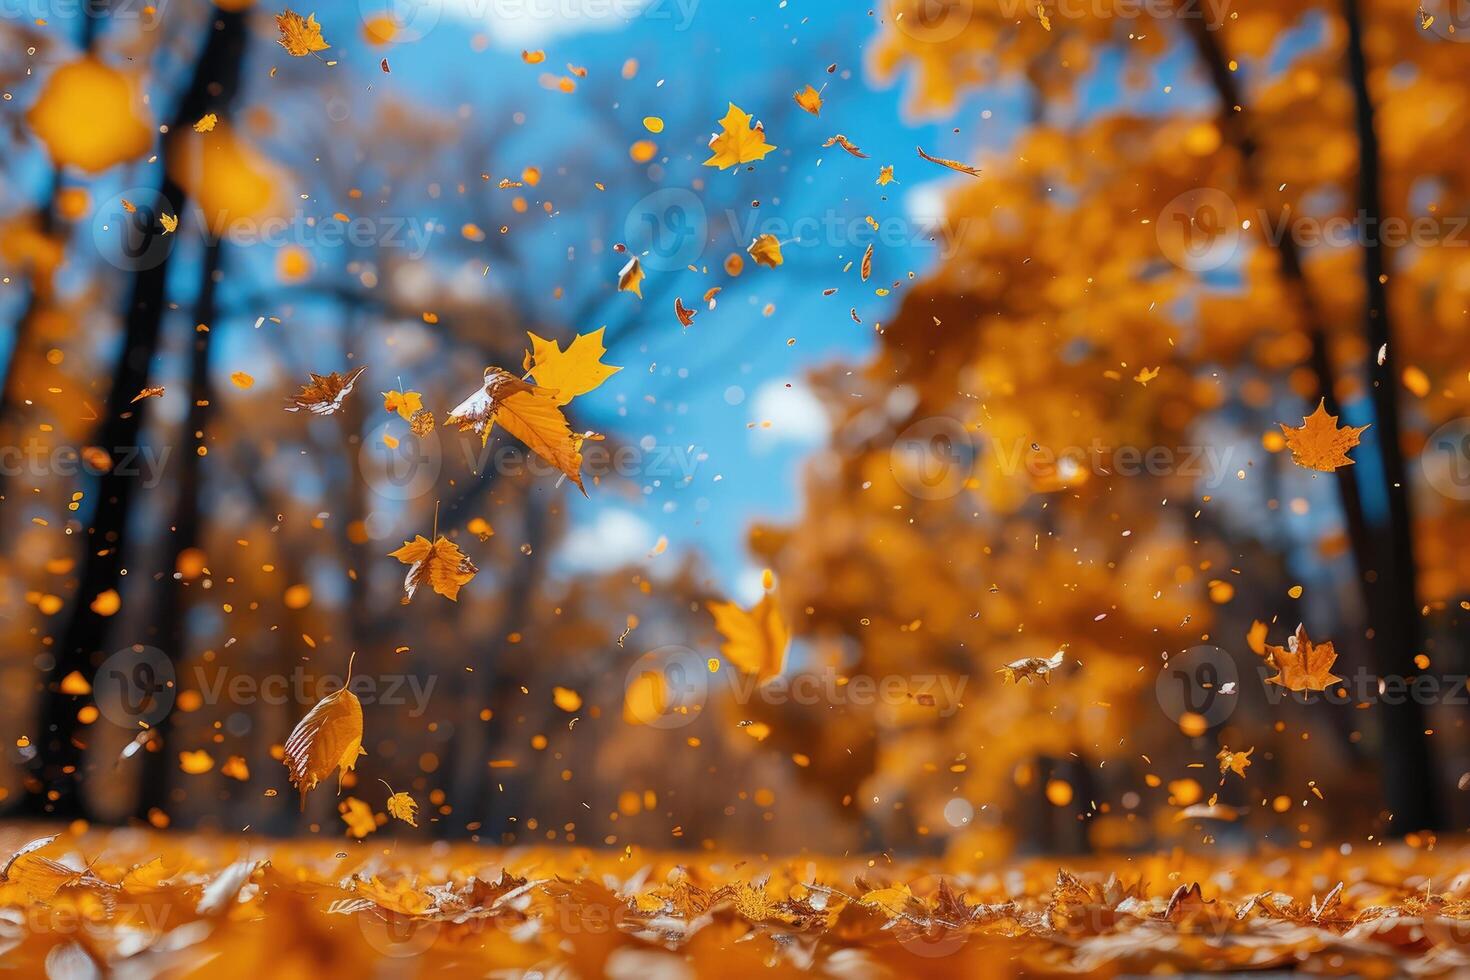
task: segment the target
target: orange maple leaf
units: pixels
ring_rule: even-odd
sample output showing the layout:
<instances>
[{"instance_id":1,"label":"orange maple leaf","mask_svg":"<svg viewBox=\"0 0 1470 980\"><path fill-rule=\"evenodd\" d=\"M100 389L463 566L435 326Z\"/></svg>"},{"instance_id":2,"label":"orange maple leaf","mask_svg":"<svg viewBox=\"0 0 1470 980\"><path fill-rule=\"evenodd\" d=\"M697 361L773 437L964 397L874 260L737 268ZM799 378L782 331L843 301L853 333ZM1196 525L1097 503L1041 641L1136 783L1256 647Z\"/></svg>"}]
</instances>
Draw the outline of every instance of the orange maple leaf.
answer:
<instances>
[{"instance_id":1,"label":"orange maple leaf","mask_svg":"<svg viewBox=\"0 0 1470 980\"><path fill-rule=\"evenodd\" d=\"M777 148L766 143L763 126L758 122L752 123L750 115L731 102L726 114L719 122L721 131L712 136L709 143L712 156L704 162L704 166L713 166L723 169L762 159Z\"/></svg>"},{"instance_id":2,"label":"orange maple leaf","mask_svg":"<svg viewBox=\"0 0 1470 980\"><path fill-rule=\"evenodd\" d=\"M1332 641L1314 645L1310 640L1304 626L1299 624L1294 635L1289 638L1286 648L1269 644L1265 648L1271 663L1279 673L1267 679L1267 683L1274 683L1295 691L1321 691L1342 679L1330 672L1337 657Z\"/></svg>"},{"instance_id":3,"label":"orange maple leaf","mask_svg":"<svg viewBox=\"0 0 1470 980\"><path fill-rule=\"evenodd\" d=\"M1347 454L1348 450L1357 446L1361 435L1369 426L1355 427L1351 426L1337 427L1338 417L1327 414L1324 397L1312 415L1303 417L1304 426L1292 428L1280 422L1287 446L1291 449L1294 462L1299 466L1324 472L1331 472L1342 466L1355 463Z\"/></svg>"}]
</instances>

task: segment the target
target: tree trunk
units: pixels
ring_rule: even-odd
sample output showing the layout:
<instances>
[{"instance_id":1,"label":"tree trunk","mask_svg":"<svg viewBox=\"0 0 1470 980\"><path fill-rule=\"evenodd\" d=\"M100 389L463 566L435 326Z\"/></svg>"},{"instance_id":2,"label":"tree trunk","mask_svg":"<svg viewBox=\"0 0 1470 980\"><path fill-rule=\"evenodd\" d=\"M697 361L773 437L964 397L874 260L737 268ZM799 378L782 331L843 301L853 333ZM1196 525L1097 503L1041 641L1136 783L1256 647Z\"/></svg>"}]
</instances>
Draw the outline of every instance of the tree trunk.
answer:
<instances>
[{"instance_id":1,"label":"tree trunk","mask_svg":"<svg viewBox=\"0 0 1470 980\"><path fill-rule=\"evenodd\" d=\"M95 597L122 584L128 522L140 480L111 467L101 478L95 494L91 526L86 530L80 580L42 692L33 779L28 781L27 807L33 814L70 819L89 815L79 782L86 749L77 715L82 699L60 691L60 681L75 670L89 679L98 665L108 634L108 618L91 610ZM172 251L160 263L136 272L125 317L124 337L114 371L97 441L110 453L139 445L150 401L130 402L146 384L166 311L166 287ZM181 131L214 107L224 107L236 93L247 34L243 12L220 12L171 125L171 131ZM187 200L181 186L165 176L161 194L176 214L182 214ZM160 150L159 170L168 174L168 141ZM150 236L159 225L157 214L144 214Z\"/></svg>"},{"instance_id":2,"label":"tree trunk","mask_svg":"<svg viewBox=\"0 0 1470 980\"><path fill-rule=\"evenodd\" d=\"M158 589L153 615L159 645L174 665L176 678L185 659L190 582L174 578L180 553L199 546L202 521L200 502L202 479L202 458L197 450L206 446L205 432L212 412L213 391L209 373L209 359L216 311L215 292L220 273L222 243L213 242L206 246L199 296L196 305L188 395L189 408L184 425L184 438L177 441L184 451L179 455L175 507L172 522L173 540L163 551L167 560ZM174 754L168 751L145 752L135 815L145 821L154 806L168 811L167 795ZM173 720L170 712L152 727L165 745Z\"/></svg>"},{"instance_id":3,"label":"tree trunk","mask_svg":"<svg viewBox=\"0 0 1470 980\"><path fill-rule=\"evenodd\" d=\"M1386 291L1387 249L1378 230L1383 213L1380 186L1381 160L1368 81L1359 0L1342 0L1348 34L1347 49L1360 157L1358 181L1359 207L1366 217L1363 268L1366 302L1367 376L1371 379L1381 463L1380 488L1388 503L1388 524L1384 531L1383 565L1375 586L1383 613L1375 645L1383 654L1379 673L1409 676L1418 672L1413 659L1421 652L1423 626L1419 614L1413 523L1402 443L1398 391L1390 369L1377 363L1377 351L1390 347L1392 328ZM1378 707L1383 729L1386 789L1397 833L1438 828L1443 820L1425 731L1424 707L1411 697L1396 705L1382 704Z\"/></svg>"}]
</instances>

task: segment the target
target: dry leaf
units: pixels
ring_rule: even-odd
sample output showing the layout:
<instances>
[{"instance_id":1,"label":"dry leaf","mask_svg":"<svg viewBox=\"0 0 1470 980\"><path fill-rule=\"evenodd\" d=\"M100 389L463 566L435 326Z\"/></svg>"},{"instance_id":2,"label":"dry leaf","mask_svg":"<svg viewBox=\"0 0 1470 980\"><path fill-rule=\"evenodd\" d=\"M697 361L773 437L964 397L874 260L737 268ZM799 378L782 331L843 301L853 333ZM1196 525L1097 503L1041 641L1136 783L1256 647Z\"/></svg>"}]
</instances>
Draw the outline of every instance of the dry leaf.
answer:
<instances>
[{"instance_id":1,"label":"dry leaf","mask_svg":"<svg viewBox=\"0 0 1470 980\"><path fill-rule=\"evenodd\" d=\"M838 145L852 155L859 158L868 158L867 154L863 152L855 145L844 134L836 134L828 139L822 144L824 148Z\"/></svg>"},{"instance_id":2,"label":"dry leaf","mask_svg":"<svg viewBox=\"0 0 1470 980\"><path fill-rule=\"evenodd\" d=\"M304 409L315 415L331 415L341 408L343 401L352 390L355 383L367 367L357 368L344 376L334 372L325 376L310 374L311 381L302 387L299 393L288 400L286 411L295 413Z\"/></svg>"},{"instance_id":3,"label":"dry leaf","mask_svg":"<svg viewBox=\"0 0 1470 980\"><path fill-rule=\"evenodd\" d=\"M674 306L674 310L677 318L683 328L687 328L691 326L698 311L684 306L681 297L676 297Z\"/></svg>"},{"instance_id":4,"label":"dry leaf","mask_svg":"<svg viewBox=\"0 0 1470 980\"><path fill-rule=\"evenodd\" d=\"M893 165L884 165L880 170L876 183L880 186L887 186L888 184L896 182L894 176L894 169Z\"/></svg>"},{"instance_id":5,"label":"dry leaf","mask_svg":"<svg viewBox=\"0 0 1470 980\"><path fill-rule=\"evenodd\" d=\"M377 830L377 824L371 807L362 800L349 796L338 804L339 812L347 826L348 835L356 839L360 839Z\"/></svg>"},{"instance_id":6,"label":"dry leaf","mask_svg":"<svg viewBox=\"0 0 1470 980\"><path fill-rule=\"evenodd\" d=\"M630 292L642 298L641 286L645 276L638 258L634 255L619 272L618 285L618 291Z\"/></svg>"},{"instance_id":7,"label":"dry leaf","mask_svg":"<svg viewBox=\"0 0 1470 980\"><path fill-rule=\"evenodd\" d=\"M386 803L386 808L390 816L414 827L418 826L416 822L416 813L419 807L416 801L406 792L391 793Z\"/></svg>"},{"instance_id":8,"label":"dry leaf","mask_svg":"<svg viewBox=\"0 0 1470 980\"><path fill-rule=\"evenodd\" d=\"M1299 625L1285 648L1267 644L1266 649L1272 664L1278 672L1275 676L1267 678L1267 683L1274 683L1295 691L1321 691L1342 679L1330 673L1337 656L1332 642L1313 644L1310 640L1304 625Z\"/></svg>"},{"instance_id":9,"label":"dry leaf","mask_svg":"<svg viewBox=\"0 0 1470 980\"><path fill-rule=\"evenodd\" d=\"M362 754L363 716L360 700L345 686L320 700L297 724L285 743L283 761L288 770L290 782L300 791L303 810L306 794L334 770L339 772L339 793L341 775L355 767L358 756Z\"/></svg>"},{"instance_id":10,"label":"dry leaf","mask_svg":"<svg viewBox=\"0 0 1470 980\"><path fill-rule=\"evenodd\" d=\"M780 266L784 260L781 249L781 242L773 234L762 234L752 241L747 251L758 264L773 268Z\"/></svg>"},{"instance_id":11,"label":"dry leaf","mask_svg":"<svg viewBox=\"0 0 1470 980\"><path fill-rule=\"evenodd\" d=\"M733 103L729 103L726 116L719 121L721 131L710 138L709 145L712 155L704 162L704 166L713 166L723 169L762 159L777 148L766 143L764 130L759 122L752 124L750 116Z\"/></svg>"},{"instance_id":12,"label":"dry leaf","mask_svg":"<svg viewBox=\"0 0 1470 980\"><path fill-rule=\"evenodd\" d=\"M820 92L809 84L804 89L794 94L793 99L798 106L805 111L815 116L819 115L822 104L822 100Z\"/></svg>"},{"instance_id":13,"label":"dry leaf","mask_svg":"<svg viewBox=\"0 0 1470 980\"><path fill-rule=\"evenodd\" d=\"M459 549L453 542L441 535L432 543L422 535L417 535L413 541L407 543L389 555L410 566L404 582L404 595L401 600L402 605L410 603L421 585L428 583L433 591L455 602L460 588L473 579L479 570Z\"/></svg>"},{"instance_id":14,"label":"dry leaf","mask_svg":"<svg viewBox=\"0 0 1470 980\"><path fill-rule=\"evenodd\" d=\"M1034 657L1019 659L999 668L995 671L1004 675L1003 682L1019 683L1023 679L1030 680L1035 677L1040 677L1049 684L1049 674L1060 667L1064 658L1064 650L1058 650L1051 658Z\"/></svg>"},{"instance_id":15,"label":"dry leaf","mask_svg":"<svg viewBox=\"0 0 1470 980\"><path fill-rule=\"evenodd\" d=\"M556 404L565 405L577 397L594 390L623 368L602 363L601 359L607 352L603 342L605 328L600 328L590 333L577 335L564 352L555 340L545 340L533 333L527 332L533 348L524 355L523 367L539 387L548 391Z\"/></svg>"},{"instance_id":16,"label":"dry leaf","mask_svg":"<svg viewBox=\"0 0 1470 980\"><path fill-rule=\"evenodd\" d=\"M161 397L165 392L165 386L155 386L142 388L138 394L131 399L131 403L136 403L146 398L155 397Z\"/></svg>"},{"instance_id":17,"label":"dry leaf","mask_svg":"<svg viewBox=\"0 0 1470 980\"><path fill-rule=\"evenodd\" d=\"M411 420L414 415L423 410L422 399L420 392L395 390L381 393L384 399L384 411L395 412L404 420Z\"/></svg>"},{"instance_id":18,"label":"dry leaf","mask_svg":"<svg viewBox=\"0 0 1470 980\"><path fill-rule=\"evenodd\" d=\"M315 21L314 13L303 19L299 14L288 9L276 16L276 22L279 33L279 43L292 57L302 57L330 48L323 38L320 25Z\"/></svg>"},{"instance_id":19,"label":"dry leaf","mask_svg":"<svg viewBox=\"0 0 1470 980\"><path fill-rule=\"evenodd\" d=\"M1304 417L1304 425L1296 428L1280 423L1287 447L1291 449L1294 462L1301 467L1331 473L1340 467L1355 463L1346 453L1358 445L1361 434L1370 427L1337 426L1338 417L1327 414L1324 397L1312 415Z\"/></svg>"},{"instance_id":20,"label":"dry leaf","mask_svg":"<svg viewBox=\"0 0 1470 980\"><path fill-rule=\"evenodd\" d=\"M472 431L480 435L484 445L494 424L498 423L543 459L557 467L585 493L580 472L582 458L564 415L551 394L496 367L485 369L484 383L481 389L458 405L444 422L456 425L460 431Z\"/></svg>"},{"instance_id":21,"label":"dry leaf","mask_svg":"<svg viewBox=\"0 0 1470 980\"><path fill-rule=\"evenodd\" d=\"M924 151L921 147L917 147L918 155L924 159L956 171L972 175L977 177L981 175L980 169L964 163L954 160L932 156Z\"/></svg>"},{"instance_id":22,"label":"dry leaf","mask_svg":"<svg viewBox=\"0 0 1470 980\"><path fill-rule=\"evenodd\" d=\"M732 602L708 602L707 607L714 618L716 628L723 638L721 651L727 661L746 674L754 675L759 681L764 682L780 674L784 668L791 635L779 612L774 595L768 593L749 612Z\"/></svg>"}]
</instances>

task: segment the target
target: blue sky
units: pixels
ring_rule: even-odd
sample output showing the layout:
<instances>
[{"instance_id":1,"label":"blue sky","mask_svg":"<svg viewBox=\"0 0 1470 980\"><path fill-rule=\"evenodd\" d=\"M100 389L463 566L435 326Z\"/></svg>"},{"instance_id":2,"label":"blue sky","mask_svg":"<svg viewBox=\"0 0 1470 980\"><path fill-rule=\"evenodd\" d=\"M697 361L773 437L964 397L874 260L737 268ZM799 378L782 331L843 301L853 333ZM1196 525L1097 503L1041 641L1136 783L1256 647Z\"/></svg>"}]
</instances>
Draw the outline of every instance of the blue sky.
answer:
<instances>
[{"instance_id":1,"label":"blue sky","mask_svg":"<svg viewBox=\"0 0 1470 980\"><path fill-rule=\"evenodd\" d=\"M394 74L429 93L444 84L451 98L464 88L465 71L476 72L526 115L526 132L578 125L579 99L626 114L626 142L647 135L637 123L645 112L665 117L669 128L659 137L664 179L626 193L645 193L705 180L704 200L739 200L743 206L705 214L725 239L768 229L783 239L787 265L775 271L752 266L734 281L646 263L650 276L677 276L684 304L702 309L693 327L683 332L664 303L644 309L648 322L630 342L610 332L608 360L627 369L576 406L580 414L628 441L698 455L692 484L647 481L641 501L598 495L569 504L585 532L562 558L572 568L643 554L666 535L671 553L695 547L705 554L720 585L748 590L754 572L743 545L751 521L796 514L802 462L825 438L821 407L802 380L809 368L839 360L857 365L873 350L873 325L892 316L903 290L878 298L872 288L921 275L939 259L939 246L916 218L933 212L940 188L957 177L916 157L915 145L945 156L974 158L982 145L997 146L1014 133L1014 117L997 106L984 131L962 131L906 117L902 83L884 87L867 72L865 52L879 25L865 5L835 2L749 3L658 0L632 18L504 18L495 12L515 8L511 0L448 0L436 21L425 13L423 40L388 49ZM747 173L701 168L705 141L731 101L767 123L767 139L780 149ZM573 99L531 85L538 71L519 62L522 48L546 50L545 69L561 72L566 62L587 67L588 76ZM607 254L587 263L584 229L568 221L551 256L577 247L582 275L613 276L622 260ZM790 98L803 85L826 86L820 119L798 111ZM877 243L874 277L861 285L855 269L868 242ZM821 144L843 132L870 157L862 160ZM630 56L641 64L634 83L608 82ZM689 260L717 272L727 250L723 246ZM716 311L704 310L697 298L712 284L724 285ZM875 180L881 165L894 164L898 184L880 189ZM979 105L957 118L980 121ZM865 221L870 215L881 224L876 235Z\"/></svg>"}]
</instances>

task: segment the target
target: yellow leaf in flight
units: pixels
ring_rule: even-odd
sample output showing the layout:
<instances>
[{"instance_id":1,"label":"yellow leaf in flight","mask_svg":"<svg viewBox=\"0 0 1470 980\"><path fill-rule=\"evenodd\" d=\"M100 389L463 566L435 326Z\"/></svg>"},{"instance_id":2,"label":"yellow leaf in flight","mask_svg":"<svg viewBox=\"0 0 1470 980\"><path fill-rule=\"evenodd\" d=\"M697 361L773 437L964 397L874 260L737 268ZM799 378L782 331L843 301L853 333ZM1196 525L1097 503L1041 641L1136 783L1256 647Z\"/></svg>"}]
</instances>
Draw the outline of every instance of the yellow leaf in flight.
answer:
<instances>
[{"instance_id":1,"label":"yellow leaf in flight","mask_svg":"<svg viewBox=\"0 0 1470 980\"><path fill-rule=\"evenodd\" d=\"M746 674L754 674L762 683L780 674L784 668L791 635L779 612L773 594L767 594L749 612L732 602L708 602L707 607L714 618L716 628L725 640L720 651L732 665Z\"/></svg>"},{"instance_id":2,"label":"yellow leaf in flight","mask_svg":"<svg viewBox=\"0 0 1470 980\"><path fill-rule=\"evenodd\" d=\"M781 243L773 234L760 234L746 250L758 264L773 268L780 266L784 260L781 250Z\"/></svg>"},{"instance_id":3,"label":"yellow leaf in flight","mask_svg":"<svg viewBox=\"0 0 1470 980\"><path fill-rule=\"evenodd\" d=\"M306 794L335 770L342 774L355 767L358 756L362 754L363 716L360 700L345 686L320 700L294 728L284 746L283 762L287 768L290 782L300 791L303 809Z\"/></svg>"},{"instance_id":4,"label":"yellow leaf in flight","mask_svg":"<svg viewBox=\"0 0 1470 980\"><path fill-rule=\"evenodd\" d=\"M711 137L709 144L712 155L703 165L722 169L760 160L777 148L766 143L764 129L759 122L752 124L751 116L730 102L726 115L718 122L722 130Z\"/></svg>"},{"instance_id":5,"label":"yellow leaf in flight","mask_svg":"<svg viewBox=\"0 0 1470 980\"><path fill-rule=\"evenodd\" d=\"M394 390L381 393L384 399L384 409L391 412L395 412L406 421L411 420L414 414L422 410L423 406L420 393L413 391L402 391Z\"/></svg>"},{"instance_id":6,"label":"yellow leaf in flight","mask_svg":"<svg viewBox=\"0 0 1470 980\"><path fill-rule=\"evenodd\" d=\"M578 335L563 352L556 340L546 340L528 331L532 346L525 356L524 368L534 379L536 384L547 391L556 405L565 405L574 398L594 390L623 368L602 363L601 359L607 352L603 342L604 328L599 328L591 333Z\"/></svg>"},{"instance_id":7,"label":"yellow leaf in flight","mask_svg":"<svg viewBox=\"0 0 1470 980\"><path fill-rule=\"evenodd\" d=\"M797 105L805 111L815 116L819 115L822 104L821 93L808 83L805 89L794 94L793 98Z\"/></svg>"},{"instance_id":8,"label":"yellow leaf in flight","mask_svg":"<svg viewBox=\"0 0 1470 980\"><path fill-rule=\"evenodd\" d=\"M347 827L347 832L350 837L360 839L378 830L376 820L370 806L363 801L354 797L349 797L339 803L338 808Z\"/></svg>"},{"instance_id":9,"label":"yellow leaf in flight","mask_svg":"<svg viewBox=\"0 0 1470 980\"><path fill-rule=\"evenodd\" d=\"M387 801L386 806L389 815L416 828L416 812L419 806L407 792L399 792L391 794Z\"/></svg>"},{"instance_id":10,"label":"yellow leaf in flight","mask_svg":"<svg viewBox=\"0 0 1470 980\"><path fill-rule=\"evenodd\" d=\"M618 287L619 291L631 292L642 299L641 285L645 277L639 259L634 255L619 272Z\"/></svg>"},{"instance_id":11,"label":"yellow leaf in flight","mask_svg":"<svg viewBox=\"0 0 1470 980\"><path fill-rule=\"evenodd\" d=\"M160 213L159 219L163 229L163 234L170 234L176 232L179 221L178 217L167 213Z\"/></svg>"},{"instance_id":12,"label":"yellow leaf in flight","mask_svg":"<svg viewBox=\"0 0 1470 980\"><path fill-rule=\"evenodd\" d=\"M213 112L204 114L193 126L194 131L198 133L207 133L213 131L218 121L217 115Z\"/></svg>"},{"instance_id":13,"label":"yellow leaf in flight","mask_svg":"<svg viewBox=\"0 0 1470 980\"><path fill-rule=\"evenodd\" d=\"M320 25L315 21L314 13L305 18L288 9L276 16L276 23L280 33L279 42L289 55L296 57L302 57L330 48L323 38Z\"/></svg>"},{"instance_id":14,"label":"yellow leaf in flight","mask_svg":"<svg viewBox=\"0 0 1470 980\"><path fill-rule=\"evenodd\" d=\"M432 543L422 535L417 535L413 541L407 543L389 555L410 566L405 579L402 605L411 602L420 586L427 583L433 591L455 602L460 588L473 579L478 569L453 542L441 535Z\"/></svg>"},{"instance_id":15,"label":"yellow leaf in flight","mask_svg":"<svg viewBox=\"0 0 1470 980\"><path fill-rule=\"evenodd\" d=\"M580 472L582 458L579 445L552 394L545 389L528 383L497 367L488 367L482 388L459 404L446 418L445 423L456 425L460 431L472 431L481 436L483 446L494 424L498 423L543 459L557 467L585 493Z\"/></svg>"}]
</instances>

